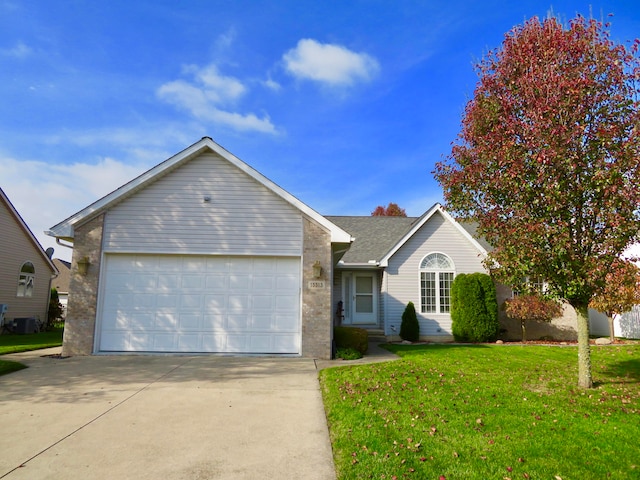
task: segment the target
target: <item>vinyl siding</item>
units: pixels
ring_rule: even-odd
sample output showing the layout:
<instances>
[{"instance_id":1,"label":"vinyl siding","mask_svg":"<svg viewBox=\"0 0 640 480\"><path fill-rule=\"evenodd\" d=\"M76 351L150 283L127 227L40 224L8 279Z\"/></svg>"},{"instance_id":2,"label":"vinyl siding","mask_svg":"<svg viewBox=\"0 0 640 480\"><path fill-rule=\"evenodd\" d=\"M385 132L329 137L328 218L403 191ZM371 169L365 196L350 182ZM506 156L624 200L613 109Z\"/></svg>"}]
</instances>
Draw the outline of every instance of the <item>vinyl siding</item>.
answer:
<instances>
[{"instance_id":1,"label":"vinyl siding","mask_svg":"<svg viewBox=\"0 0 640 480\"><path fill-rule=\"evenodd\" d=\"M117 205L107 212L105 223L104 252L266 255L285 256L302 254L302 215L300 211L224 159L211 152L195 158ZM209 202L204 201L204 197L211 197Z\"/></svg>"},{"instance_id":2,"label":"vinyl siding","mask_svg":"<svg viewBox=\"0 0 640 480\"><path fill-rule=\"evenodd\" d=\"M0 231L2 235L0 243L0 304L8 304L9 309L4 318L11 319L23 317L32 317L46 320L51 279L53 272L40 251L33 243L29 234L22 229L4 201L0 200ZM17 297L17 291L18 281L22 265L27 261L31 262L35 269L34 291L31 297Z\"/></svg>"},{"instance_id":3,"label":"vinyl siding","mask_svg":"<svg viewBox=\"0 0 640 480\"><path fill-rule=\"evenodd\" d=\"M421 335L430 336L451 335L451 318L449 314L420 313L420 285L419 266L422 259L429 253L438 252L448 255L455 264L455 274L464 273L485 272L480 253L449 221L437 212L390 258L386 273L386 280L383 286L384 305L385 333L390 336L400 331L401 317L405 307L409 301L414 302L421 328ZM395 333L390 327L395 326Z\"/></svg>"}]
</instances>

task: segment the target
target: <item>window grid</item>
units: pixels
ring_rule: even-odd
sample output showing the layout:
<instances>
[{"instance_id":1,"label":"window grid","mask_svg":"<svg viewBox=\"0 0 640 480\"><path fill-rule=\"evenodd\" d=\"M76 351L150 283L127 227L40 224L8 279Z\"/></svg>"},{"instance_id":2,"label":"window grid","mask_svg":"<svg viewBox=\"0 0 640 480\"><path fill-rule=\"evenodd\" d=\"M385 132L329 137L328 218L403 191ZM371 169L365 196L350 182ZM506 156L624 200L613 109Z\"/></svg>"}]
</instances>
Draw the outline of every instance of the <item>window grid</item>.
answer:
<instances>
[{"instance_id":1,"label":"window grid","mask_svg":"<svg viewBox=\"0 0 640 480\"><path fill-rule=\"evenodd\" d=\"M17 297L32 297L33 293L35 277L35 268L31 262L26 262L22 265L18 281L17 294L16 292Z\"/></svg>"},{"instance_id":2,"label":"window grid","mask_svg":"<svg viewBox=\"0 0 640 480\"><path fill-rule=\"evenodd\" d=\"M436 285L435 272L421 272L421 311L424 313L431 313L436 312Z\"/></svg>"},{"instance_id":3,"label":"window grid","mask_svg":"<svg viewBox=\"0 0 640 480\"><path fill-rule=\"evenodd\" d=\"M425 257L420 264L420 277L421 313L436 313L445 314L450 312L451 308L451 285L455 276L453 263L449 257L440 253L434 253Z\"/></svg>"}]
</instances>

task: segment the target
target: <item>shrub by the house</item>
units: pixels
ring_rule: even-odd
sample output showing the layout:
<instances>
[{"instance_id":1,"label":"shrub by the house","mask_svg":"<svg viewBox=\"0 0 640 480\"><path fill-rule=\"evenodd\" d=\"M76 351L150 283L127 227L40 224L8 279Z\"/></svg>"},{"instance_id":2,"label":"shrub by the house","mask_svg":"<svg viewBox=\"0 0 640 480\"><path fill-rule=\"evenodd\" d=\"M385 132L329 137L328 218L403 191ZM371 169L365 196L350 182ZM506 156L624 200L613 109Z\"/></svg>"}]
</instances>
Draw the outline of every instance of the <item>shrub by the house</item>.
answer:
<instances>
[{"instance_id":1,"label":"shrub by the house","mask_svg":"<svg viewBox=\"0 0 640 480\"><path fill-rule=\"evenodd\" d=\"M469 342L486 342L495 340L499 332L498 309L495 284L489 275L481 273L460 274L455 277L451 289L451 306L452 332L456 341Z\"/></svg>"},{"instance_id":2,"label":"shrub by the house","mask_svg":"<svg viewBox=\"0 0 640 480\"><path fill-rule=\"evenodd\" d=\"M415 342L419 340L419 333L420 328L413 302L409 302L405 308L402 317L400 332L400 337L404 340L412 342Z\"/></svg>"},{"instance_id":3,"label":"shrub by the house","mask_svg":"<svg viewBox=\"0 0 640 480\"><path fill-rule=\"evenodd\" d=\"M334 338L336 349L347 349L352 348L364 355L367 351L368 347L368 333L365 329L352 327L335 326L334 329Z\"/></svg>"},{"instance_id":4,"label":"shrub by the house","mask_svg":"<svg viewBox=\"0 0 640 480\"><path fill-rule=\"evenodd\" d=\"M519 295L505 301L503 307L508 318L520 321L522 332L522 341L526 342L526 321L550 322L553 318L560 317L563 312L562 306L557 301L534 294Z\"/></svg>"}]
</instances>

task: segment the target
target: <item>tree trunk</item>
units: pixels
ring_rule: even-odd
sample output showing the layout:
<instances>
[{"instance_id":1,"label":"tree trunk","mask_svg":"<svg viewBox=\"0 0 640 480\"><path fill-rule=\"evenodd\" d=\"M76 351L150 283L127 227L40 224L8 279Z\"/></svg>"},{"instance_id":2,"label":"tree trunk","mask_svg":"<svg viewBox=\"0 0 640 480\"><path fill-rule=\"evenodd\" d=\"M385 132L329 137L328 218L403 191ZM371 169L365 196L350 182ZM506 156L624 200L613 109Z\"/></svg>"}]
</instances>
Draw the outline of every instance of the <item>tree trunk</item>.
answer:
<instances>
[{"instance_id":1,"label":"tree trunk","mask_svg":"<svg viewBox=\"0 0 640 480\"><path fill-rule=\"evenodd\" d=\"M592 380L589 335L588 303L583 305L573 305L577 315L578 339L578 385L583 388L587 389L593 387L593 382Z\"/></svg>"},{"instance_id":2,"label":"tree trunk","mask_svg":"<svg viewBox=\"0 0 640 480\"><path fill-rule=\"evenodd\" d=\"M607 316L608 320L609 327L610 333L610 339L613 344L615 342L614 327L614 322L612 314Z\"/></svg>"},{"instance_id":3,"label":"tree trunk","mask_svg":"<svg viewBox=\"0 0 640 480\"><path fill-rule=\"evenodd\" d=\"M525 322L523 319L521 322L522 337L522 341L523 343L526 342L526 329Z\"/></svg>"}]
</instances>

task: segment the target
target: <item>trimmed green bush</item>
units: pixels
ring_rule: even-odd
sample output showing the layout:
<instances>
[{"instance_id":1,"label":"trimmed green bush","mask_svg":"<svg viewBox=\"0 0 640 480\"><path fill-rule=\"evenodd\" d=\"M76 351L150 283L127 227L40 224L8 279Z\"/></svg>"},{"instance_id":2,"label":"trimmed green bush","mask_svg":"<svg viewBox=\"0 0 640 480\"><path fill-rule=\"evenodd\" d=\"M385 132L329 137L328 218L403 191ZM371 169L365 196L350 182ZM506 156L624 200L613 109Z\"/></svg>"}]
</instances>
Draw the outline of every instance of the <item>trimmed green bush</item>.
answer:
<instances>
[{"instance_id":1,"label":"trimmed green bush","mask_svg":"<svg viewBox=\"0 0 640 480\"><path fill-rule=\"evenodd\" d=\"M367 351L368 347L368 332L364 329L360 328L336 326L334 329L334 340L337 349L344 348L352 348L364 355Z\"/></svg>"},{"instance_id":2,"label":"trimmed green bush","mask_svg":"<svg viewBox=\"0 0 640 480\"><path fill-rule=\"evenodd\" d=\"M451 306L452 332L456 341L467 342L487 342L494 341L498 336L500 327L498 319L498 309L495 284L489 275L481 273L459 274L455 278L451 288Z\"/></svg>"},{"instance_id":3,"label":"trimmed green bush","mask_svg":"<svg viewBox=\"0 0 640 480\"><path fill-rule=\"evenodd\" d=\"M406 307L402 315L402 318L400 332L400 337L404 340L412 342L416 342L419 340L420 328L413 302L409 302Z\"/></svg>"}]
</instances>

